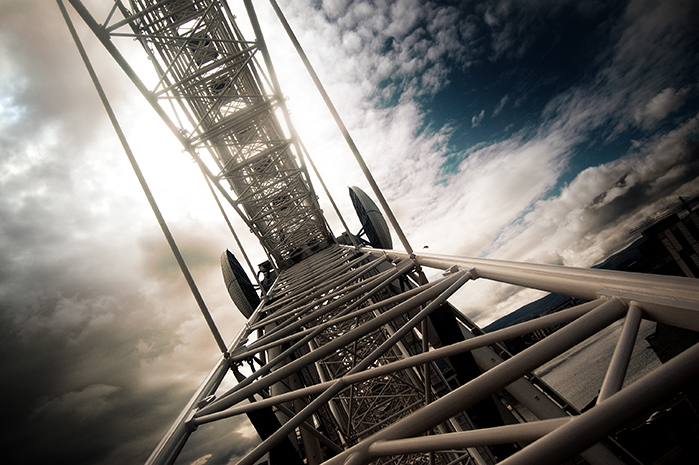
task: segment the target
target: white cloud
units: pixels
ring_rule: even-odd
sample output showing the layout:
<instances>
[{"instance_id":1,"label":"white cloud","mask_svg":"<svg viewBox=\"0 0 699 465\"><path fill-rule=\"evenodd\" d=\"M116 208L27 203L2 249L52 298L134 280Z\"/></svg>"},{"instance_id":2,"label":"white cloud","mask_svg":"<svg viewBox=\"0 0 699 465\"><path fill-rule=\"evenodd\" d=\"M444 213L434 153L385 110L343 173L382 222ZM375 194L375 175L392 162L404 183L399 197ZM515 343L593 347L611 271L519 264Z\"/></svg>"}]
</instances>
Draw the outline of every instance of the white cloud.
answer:
<instances>
[{"instance_id":1,"label":"white cloud","mask_svg":"<svg viewBox=\"0 0 699 465\"><path fill-rule=\"evenodd\" d=\"M699 115L690 119L677 129L653 138L638 146L634 152L621 159L583 171L557 196L535 202L532 210L524 215L522 221L505 227L489 257L581 267L590 267L636 238L629 232L646 219L664 210L681 196L692 197L699 195L699 186L696 182L699 172L699 158L690 140L699 133ZM521 306L520 298L504 300L496 293L484 291L480 302L472 288L468 288L468 299L464 296L455 296L462 310L484 325ZM481 284L486 289L492 289L492 285Z\"/></svg>"},{"instance_id":2,"label":"white cloud","mask_svg":"<svg viewBox=\"0 0 699 465\"><path fill-rule=\"evenodd\" d=\"M485 110L481 110L481 112L471 118L471 127L473 128L478 127L483 119L485 114Z\"/></svg>"},{"instance_id":3,"label":"white cloud","mask_svg":"<svg viewBox=\"0 0 699 465\"><path fill-rule=\"evenodd\" d=\"M14 323L20 328L24 337L29 337L42 330L68 336L72 340L80 340L90 333L110 325L114 321L115 313L121 313L119 308L120 302L116 297L104 295L91 298L81 299L75 296L69 298L59 297L53 310L49 313L23 313L15 315L19 320Z\"/></svg>"},{"instance_id":4,"label":"white cloud","mask_svg":"<svg viewBox=\"0 0 699 465\"><path fill-rule=\"evenodd\" d=\"M259 435L258 434L254 427L250 424L243 427L238 430L239 434L246 438L255 438Z\"/></svg>"},{"instance_id":5,"label":"white cloud","mask_svg":"<svg viewBox=\"0 0 699 465\"><path fill-rule=\"evenodd\" d=\"M496 116L500 114L505 106L509 100L509 94L504 96L503 96L499 102L495 107L493 111L493 115L491 116Z\"/></svg>"},{"instance_id":6,"label":"white cloud","mask_svg":"<svg viewBox=\"0 0 699 465\"><path fill-rule=\"evenodd\" d=\"M518 308L546 295L546 292L530 289L522 289L517 287L489 281L478 280L467 284L449 300L470 318L475 318L480 326L484 327Z\"/></svg>"},{"instance_id":7,"label":"white cloud","mask_svg":"<svg viewBox=\"0 0 699 465\"><path fill-rule=\"evenodd\" d=\"M637 123L647 128L653 127L658 122L662 120L669 114L675 111L681 107L688 96L690 92L690 88L686 87L677 91L670 87L664 89L652 98L641 111L637 112L635 119Z\"/></svg>"},{"instance_id":8,"label":"white cloud","mask_svg":"<svg viewBox=\"0 0 699 465\"><path fill-rule=\"evenodd\" d=\"M190 463L190 465L205 465L211 459L213 455L211 454L207 454Z\"/></svg>"},{"instance_id":9,"label":"white cloud","mask_svg":"<svg viewBox=\"0 0 699 465\"><path fill-rule=\"evenodd\" d=\"M571 266L590 267L635 238L628 233L647 218L664 209L680 195L690 197L697 195L699 191L696 181L699 171L696 149L690 141L699 131L698 120L695 116L673 131L652 138L637 146L633 153L619 160L587 169L579 174L572 183L561 191L560 195L537 201L521 221L507 226L494 243L490 256L495 257L544 263L557 263Z\"/></svg>"}]
</instances>

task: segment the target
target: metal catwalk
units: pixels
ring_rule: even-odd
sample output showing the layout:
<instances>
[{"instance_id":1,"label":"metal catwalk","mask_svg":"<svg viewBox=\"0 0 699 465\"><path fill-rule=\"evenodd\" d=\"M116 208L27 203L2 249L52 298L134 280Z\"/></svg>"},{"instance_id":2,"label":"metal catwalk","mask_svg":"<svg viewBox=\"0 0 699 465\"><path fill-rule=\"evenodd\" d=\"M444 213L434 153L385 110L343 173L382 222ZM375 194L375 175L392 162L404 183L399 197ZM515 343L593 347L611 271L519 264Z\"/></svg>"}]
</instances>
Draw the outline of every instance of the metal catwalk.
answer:
<instances>
[{"instance_id":1,"label":"metal catwalk","mask_svg":"<svg viewBox=\"0 0 699 465\"><path fill-rule=\"evenodd\" d=\"M639 414L648 412L682 388L699 370L699 347L690 348L629 387L621 388L640 321L644 318L699 331L699 286L690 279L414 253L368 171L369 182L405 251L395 251L382 238L365 247L347 232L343 241L334 238L321 211L307 171L307 159L291 123L251 0L243 2L256 39L244 39L227 2L211 0L132 0L127 6L118 0L100 24L79 0L68 1L196 162L211 185L243 219L268 256L267 281L260 282L261 295L234 286L228 288L248 322L232 343L223 342L201 298L197 300L222 352L221 360L202 384L148 460L149 464L174 463L188 439L201 425L238 415L247 415L263 441L238 463L252 465L266 457L273 464L316 464L405 463L474 464L614 463L635 463L609 436ZM470 280L486 279L578 297L587 303L486 335L446 301ZM581 414L532 374L538 367L620 319L626 320L595 407ZM117 46L123 39L138 41L154 66L154 77L139 77ZM500 342L562 323L568 325L513 357ZM130 152L61 0L57 0L129 157ZM271 1L326 100L324 92L275 2ZM443 278L428 283L422 267L443 270ZM226 393L217 392L225 376L234 376L238 383ZM337 113L330 107L352 149L357 152ZM162 220L163 230L177 257L177 247ZM180 259L181 266L196 297L199 293ZM147 186L132 161L148 196Z\"/></svg>"}]
</instances>

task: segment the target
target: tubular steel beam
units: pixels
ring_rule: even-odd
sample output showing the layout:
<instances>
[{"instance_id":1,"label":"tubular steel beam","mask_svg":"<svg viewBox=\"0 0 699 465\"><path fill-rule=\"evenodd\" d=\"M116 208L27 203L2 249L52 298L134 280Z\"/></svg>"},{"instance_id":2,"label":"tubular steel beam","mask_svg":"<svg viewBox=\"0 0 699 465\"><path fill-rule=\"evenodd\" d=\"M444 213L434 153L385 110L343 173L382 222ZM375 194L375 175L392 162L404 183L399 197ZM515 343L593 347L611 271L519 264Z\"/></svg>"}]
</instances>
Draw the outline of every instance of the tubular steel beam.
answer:
<instances>
[{"instance_id":1,"label":"tubular steel beam","mask_svg":"<svg viewBox=\"0 0 699 465\"><path fill-rule=\"evenodd\" d=\"M327 344L271 373L254 385L250 384L240 390L240 388L211 405L204 408L196 415L199 416L230 407L254 394L259 390L268 387L272 384L326 356L344 347L355 340L377 329L397 317L410 311L419 305L436 298L450 286L455 279L447 279L416 296L394 307L390 310L335 339Z\"/></svg>"},{"instance_id":2,"label":"tubular steel beam","mask_svg":"<svg viewBox=\"0 0 699 465\"><path fill-rule=\"evenodd\" d=\"M173 6L184 8L188 2L163 2L159 4L161 8L141 17L138 24L128 23L133 29L141 31L145 37L153 34L153 48L160 51L159 55L150 53L146 38L140 40L163 79L169 75L173 82L167 92L178 101L182 110L194 126L194 116L209 115L208 127L188 137L188 128L178 127L158 102L158 96L146 86L111 40L109 32L97 22L79 0L68 0L102 44L212 182L259 239L265 250L284 266L288 266L294 260L293 253L310 254L314 246L333 241L314 195L310 205L300 200L314 191L308 182L295 176L284 178L281 174L290 171L302 172L290 152L286 151L282 161L268 157L269 166L253 170L245 169L241 176L227 178L240 200L245 197L241 207L222 186L219 179L202 160L193 144L193 140L201 140L211 153L219 167L239 157L249 157L262 146L284 136L274 114L274 100L262 92L257 69L248 59L243 66L245 77L236 83L254 89L256 102L248 101L240 108L227 107L219 106L215 119L205 105L219 101L219 91L211 77L212 73L229 72L228 64L243 52L229 43L219 43L210 35L214 31L228 37L240 34L232 18L220 16L228 9L220 2L208 1L205 9L195 9L196 24L200 24L208 42L194 35L195 28L181 36L178 27L152 28L153 21L171 20ZM285 198L294 199L299 215L276 214L263 220L252 221L251 216ZM258 136L252 143L246 145L247 151L231 152L232 141L249 141L253 125ZM170 55L167 43L156 37L161 34L170 34L168 39L182 42L174 56ZM200 50L214 55L201 57L183 51L198 50L204 44L209 44ZM185 97L192 91L203 98L193 105ZM271 192L268 176L276 177L279 182ZM134 1L133 5L146 9L141 1ZM223 48L219 50L207 48L215 45ZM207 13L215 8L218 16Z\"/></svg>"},{"instance_id":3,"label":"tubular steel beam","mask_svg":"<svg viewBox=\"0 0 699 465\"><path fill-rule=\"evenodd\" d=\"M289 316L293 313L297 316L301 316L315 306L332 299L347 291L342 285L349 283L359 276L383 263L383 260L370 262L343 275L339 276L328 284L324 285L298 300L291 302L287 306L276 310L268 317L256 322L254 329L260 328L269 323L278 321ZM390 270L383 275L379 275L363 281L363 288L355 291L348 297L333 301L331 309L336 308L349 299L366 292L366 287L374 285L373 281L385 282L388 278L394 278L395 270ZM286 325L272 332L266 333L265 337L255 343L259 345L272 338L279 337L281 333L289 334L304 325L308 319L318 318L322 313L316 312L300 320L293 328ZM300 292L291 297L297 299ZM335 292L327 293L338 288ZM326 307L323 311L329 311Z\"/></svg>"},{"instance_id":4,"label":"tubular steel beam","mask_svg":"<svg viewBox=\"0 0 699 465\"><path fill-rule=\"evenodd\" d=\"M572 321L587 313L603 303L599 300L530 321L472 338L460 343L447 346L374 368L360 373L345 375L342 379L349 385L363 382L370 379L386 375L432 362L451 356L489 346L489 345L529 333L535 330ZM329 381L294 391L265 399L252 404L247 404L236 407L217 414L198 416L194 419L194 423L198 424L249 412L261 408L274 405L307 396L317 395L323 392L331 385L333 381Z\"/></svg>"},{"instance_id":5,"label":"tubular steel beam","mask_svg":"<svg viewBox=\"0 0 699 465\"><path fill-rule=\"evenodd\" d=\"M406 300L433 286L434 282L421 288L417 288L399 295L359 309L346 314L343 316L337 317L327 322L317 326L325 329L331 326L351 320L389 304L398 303ZM231 356L231 361L236 362L245 360L255 353L304 337L315 329L316 327L298 331L291 335L278 339L274 339L273 341L260 346L254 343L245 348L249 349L245 352L236 353L235 356Z\"/></svg>"},{"instance_id":6,"label":"tubular steel beam","mask_svg":"<svg viewBox=\"0 0 699 465\"><path fill-rule=\"evenodd\" d=\"M473 269L478 277L495 281L591 300L604 296L614 296L626 302L636 301L641 304L646 315L649 319L693 330L699 332L699 289L694 278L652 275L600 269L585 269L554 265L546 265L423 253L410 255L399 251L363 248L359 249L378 256L387 256L392 259L413 258L418 265L445 270L455 266L465 269Z\"/></svg>"},{"instance_id":7,"label":"tubular steel beam","mask_svg":"<svg viewBox=\"0 0 699 465\"><path fill-rule=\"evenodd\" d=\"M155 111L161 118L168 128L179 141L221 193L255 234L261 239L256 229L238 206L236 202L222 186L218 179L204 163L192 146L190 142L165 111L158 103L157 99L138 76L121 53L112 42L106 29L100 26L80 0L68 0L86 24L100 41L115 61Z\"/></svg>"},{"instance_id":8,"label":"tubular steel beam","mask_svg":"<svg viewBox=\"0 0 699 465\"><path fill-rule=\"evenodd\" d=\"M347 387L347 383L340 378L329 388L266 440L243 458L238 465L252 465L263 456L280 440L290 433L331 398ZM415 318L416 324L442 305L448 297L458 290L469 277L466 273L458 273L450 279L445 280L449 285L446 289L436 286L432 289L439 289L440 292L420 314L421 318ZM406 330L395 334L353 368L349 373L354 374L367 369L372 365L392 346L405 335ZM370 321L374 322L379 321L386 324L390 319L385 316L395 311L397 307ZM368 322L363 326L369 326Z\"/></svg>"},{"instance_id":9,"label":"tubular steel beam","mask_svg":"<svg viewBox=\"0 0 699 465\"><path fill-rule=\"evenodd\" d=\"M422 437L374 442L368 449L368 456L373 458L383 456L412 454L449 449L464 449L468 447L521 442L533 442L569 422L572 417L565 417L521 424L503 426L499 427Z\"/></svg>"},{"instance_id":10,"label":"tubular steel beam","mask_svg":"<svg viewBox=\"0 0 699 465\"><path fill-rule=\"evenodd\" d=\"M621 389L631 357L636 337L639 329L642 316L642 311L635 302L632 302L627 313L625 321L618 341L597 399L597 405Z\"/></svg>"},{"instance_id":11,"label":"tubular steel beam","mask_svg":"<svg viewBox=\"0 0 699 465\"><path fill-rule=\"evenodd\" d=\"M673 394L689 381L696 378L698 374L696 368L699 364L699 343L687 350L593 408L572 420L555 431L530 445L515 455L502 462L503 465L551 465L559 463L574 455L622 425L632 417L655 406L663 399Z\"/></svg>"},{"instance_id":12,"label":"tubular steel beam","mask_svg":"<svg viewBox=\"0 0 699 465\"><path fill-rule=\"evenodd\" d=\"M372 436L371 440L367 440L331 459L326 463L338 465L350 459L356 463L365 463L368 458L366 454L369 446L376 441L404 438L419 435L502 388L579 343L623 316L627 307L617 299L612 299L543 340L459 388L418 411L407 418L399 421Z\"/></svg>"},{"instance_id":13,"label":"tubular steel beam","mask_svg":"<svg viewBox=\"0 0 699 465\"><path fill-rule=\"evenodd\" d=\"M257 19L254 7L251 0L243 0L255 34L257 45L262 53L271 80L272 86L280 105L284 119L291 134L292 140L296 147L299 160L307 182L311 192L311 200L315 205L318 211L321 210L318 202L318 198L313 188L305 163L304 156L299 135L298 135L290 117L290 113L287 107L272 61L267 48L262 30ZM329 229L324 216L321 216L327 227Z\"/></svg>"},{"instance_id":14,"label":"tubular steel beam","mask_svg":"<svg viewBox=\"0 0 699 465\"><path fill-rule=\"evenodd\" d=\"M227 349L222 337L198 288L163 216L148 185L137 161L124 134L108 99L80 40L62 1L57 0L57 3L90 77L127 157L141 186L162 231L199 308L221 352L227 355Z\"/></svg>"}]
</instances>

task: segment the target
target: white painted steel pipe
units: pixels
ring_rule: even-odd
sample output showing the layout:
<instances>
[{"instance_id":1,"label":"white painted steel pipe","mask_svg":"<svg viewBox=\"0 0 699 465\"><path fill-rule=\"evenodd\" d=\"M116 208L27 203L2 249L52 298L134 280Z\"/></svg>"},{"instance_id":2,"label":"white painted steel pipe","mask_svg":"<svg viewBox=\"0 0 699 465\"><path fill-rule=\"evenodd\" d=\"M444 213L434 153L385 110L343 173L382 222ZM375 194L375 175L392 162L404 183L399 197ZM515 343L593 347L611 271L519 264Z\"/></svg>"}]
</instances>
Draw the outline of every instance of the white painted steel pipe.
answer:
<instances>
[{"instance_id":1,"label":"white painted steel pipe","mask_svg":"<svg viewBox=\"0 0 699 465\"><path fill-rule=\"evenodd\" d=\"M623 316L627 308L619 299L612 299L533 346L529 348L420 410L388 427L366 440L326 462L329 465L356 463L364 463L368 458L366 454L369 446L376 441L412 437L420 434L464 410L562 353Z\"/></svg>"},{"instance_id":2,"label":"white painted steel pipe","mask_svg":"<svg viewBox=\"0 0 699 465\"><path fill-rule=\"evenodd\" d=\"M343 257L336 261L336 266L325 274L319 276L314 279L306 278L304 285L298 289L295 289L291 295L281 299L277 299L268 305L265 310L271 314L255 324L261 327L272 321L278 320L292 311L297 310L303 305L309 303L315 305L314 299L326 293L331 289L337 287L374 268L384 261L373 260L359 267L356 266L368 257L362 256L348 261ZM350 272L344 273L354 267L356 267ZM302 294L303 298L299 299Z\"/></svg>"},{"instance_id":3,"label":"white painted steel pipe","mask_svg":"<svg viewBox=\"0 0 699 465\"><path fill-rule=\"evenodd\" d=\"M408 240L393 213L389 205L360 153L342 119L336 109L299 42L289 25L286 19L276 2L272 0L271 3L278 17L294 46L316 87L324 101L342 134L377 198L389 221L405 249L409 253L414 252Z\"/></svg>"},{"instance_id":4,"label":"white painted steel pipe","mask_svg":"<svg viewBox=\"0 0 699 465\"><path fill-rule=\"evenodd\" d=\"M296 316L301 317L303 314L326 301L331 301L333 302L325 305L322 309L291 323L287 322L283 325L281 325L273 332L268 333L249 347L255 348L278 338L292 334L309 322L314 320L349 301L366 292L366 288L376 287L376 283L383 283L382 286L387 286L392 280L396 278L397 269L391 269L363 281L361 285L354 289L354 285L350 285L335 292L327 294L321 299L310 303L302 307L300 306L306 303L306 299L298 303L299 307L292 308L291 311L298 309ZM362 268L360 273L353 272L342 282L336 285L343 285L351 280L372 269L373 267ZM326 292L333 288L329 286L320 290ZM268 321L274 321L278 318L273 318ZM336 296L342 296L337 299L333 301ZM317 298L324 292L319 292ZM271 316L276 316L275 312ZM406 261L403 263L410 263Z\"/></svg>"},{"instance_id":5,"label":"white painted steel pipe","mask_svg":"<svg viewBox=\"0 0 699 465\"><path fill-rule=\"evenodd\" d=\"M699 331L699 286L696 279L683 277L653 275L600 269L587 269L553 265L535 264L424 253L410 255L400 251L365 248L359 249L377 256L387 256L392 259L411 258L419 265L439 269L448 269L454 266L464 269L473 269L480 278L591 300L601 296L614 296L627 303L635 301L641 305L647 318L660 322L692 330Z\"/></svg>"},{"instance_id":6,"label":"white painted steel pipe","mask_svg":"<svg viewBox=\"0 0 699 465\"><path fill-rule=\"evenodd\" d=\"M271 347L300 339L313 332L319 327L326 329L332 325L339 324L380 308L396 303L402 302L433 286L438 281L436 281L420 287L412 289L403 293L368 306L360 308L343 316L334 318L328 322L303 330L298 330L293 334L258 347L255 343L248 346L248 351L237 353L230 358L231 362L238 362L243 361L251 357L259 351L265 350Z\"/></svg>"},{"instance_id":7,"label":"white painted steel pipe","mask_svg":"<svg viewBox=\"0 0 699 465\"><path fill-rule=\"evenodd\" d=\"M456 280L452 278L448 278L443 281L409 300L402 303L385 312L379 317L373 319L326 344L317 350L307 354L300 358L293 361L277 371L266 376L253 385L251 380L253 376L249 377L237 386L245 386L229 393L214 403L202 409L196 416L199 416L223 410L241 401L287 376L291 372L295 372L367 334L377 329L402 314L406 313L430 300L435 299ZM273 362L269 362L267 365L273 366ZM254 374L260 373L262 369ZM413 265L409 264L408 269Z\"/></svg>"},{"instance_id":8,"label":"white painted steel pipe","mask_svg":"<svg viewBox=\"0 0 699 465\"><path fill-rule=\"evenodd\" d=\"M469 351L474 350L546 327L569 322L581 316L600 305L601 300L584 304L530 321L472 338L465 341L447 346L384 365L359 373L347 375L342 378L348 385L363 382L376 377L383 376ZM272 406L298 398L317 395L325 391L334 381L327 381L272 398L268 398L251 404L245 404L213 414L200 416L194 419L194 424L200 424L245 413L266 407Z\"/></svg>"},{"instance_id":9,"label":"white painted steel pipe","mask_svg":"<svg viewBox=\"0 0 699 465\"><path fill-rule=\"evenodd\" d=\"M265 454L287 434L294 430L297 426L349 385L341 378L334 381L330 387L306 407L298 413L273 434L245 456L237 463L241 465L252 465ZM466 273L462 271L445 280L448 285L447 290L437 286L424 292L423 294L429 293L433 290L439 290L438 294L413 320L419 321L418 315L425 317L440 306L471 277ZM395 344L408 324L406 324L383 344L366 357L349 372L350 375L367 369L387 351L389 340L391 345ZM331 342L322 347L318 352L324 350L335 342L361 329L378 323L382 326L392 320L400 314L407 313L408 309L401 309L401 304L369 321L362 326Z\"/></svg>"},{"instance_id":10,"label":"white painted steel pipe","mask_svg":"<svg viewBox=\"0 0 699 465\"><path fill-rule=\"evenodd\" d=\"M536 388L530 381L524 378L519 379L505 387L510 394L541 420L559 418L568 416L562 408ZM588 450L581 452L581 456L592 465L624 465L623 461L618 458L601 443L597 443ZM487 371L504 362L504 361L489 345L472 351L473 356L480 367ZM601 304L600 299L578 306L582 308L588 307L593 308ZM471 332L465 331L466 338ZM542 318L538 318L530 321L536 321Z\"/></svg>"},{"instance_id":11,"label":"white painted steel pipe","mask_svg":"<svg viewBox=\"0 0 699 465\"><path fill-rule=\"evenodd\" d=\"M503 461L501 465L550 465L557 464L571 457L608 434L619 428L637 414L653 408L664 399L679 390L687 382L698 375L697 370L699 363L699 343L695 345L634 383L610 397L606 400L578 417L574 417L570 422L525 448L516 454Z\"/></svg>"},{"instance_id":12,"label":"white painted steel pipe","mask_svg":"<svg viewBox=\"0 0 699 465\"><path fill-rule=\"evenodd\" d=\"M572 417L565 417L534 422L475 430L421 437L374 442L368 449L368 455L372 458L383 456L411 454L450 449L463 449L471 447L520 442L532 442L542 437L568 422Z\"/></svg>"},{"instance_id":13,"label":"white painted steel pipe","mask_svg":"<svg viewBox=\"0 0 699 465\"><path fill-rule=\"evenodd\" d=\"M276 377L281 373L291 374L337 349L340 341L334 341L335 345L329 344L316 351L285 365L273 374L269 374L274 367L304 344L308 342L325 329L317 326L313 331L297 342L249 376L223 395L220 399L205 408L201 413L209 413L208 410L215 410L219 404L226 402L237 403L282 379ZM361 288L357 292L366 294L343 311L349 313L354 305L359 306L362 301L369 298L376 291L389 283L392 279L407 272L413 265L406 260L403 264L399 264L387 277L377 283L372 281L367 284L367 289L361 292ZM264 375L268 375L256 383L252 390L249 386ZM240 393L247 388L247 394ZM432 289L427 289L424 293L429 293ZM342 338L348 338L346 333ZM415 298L422 298L425 296L418 296Z\"/></svg>"},{"instance_id":14,"label":"white painted steel pipe","mask_svg":"<svg viewBox=\"0 0 699 465\"><path fill-rule=\"evenodd\" d=\"M596 404L600 403L621 389L629 364L642 317L642 312L636 303L632 303L627 313L624 324L607 371L598 396Z\"/></svg>"}]
</instances>

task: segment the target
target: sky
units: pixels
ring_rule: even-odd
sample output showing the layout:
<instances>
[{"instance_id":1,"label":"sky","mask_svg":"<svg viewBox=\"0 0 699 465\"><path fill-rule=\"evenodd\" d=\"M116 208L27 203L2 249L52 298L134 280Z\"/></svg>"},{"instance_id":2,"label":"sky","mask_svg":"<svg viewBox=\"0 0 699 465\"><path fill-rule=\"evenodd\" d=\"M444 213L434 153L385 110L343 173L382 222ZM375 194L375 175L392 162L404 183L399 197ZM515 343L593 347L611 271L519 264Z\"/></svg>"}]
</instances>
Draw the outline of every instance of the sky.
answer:
<instances>
[{"instance_id":1,"label":"sky","mask_svg":"<svg viewBox=\"0 0 699 465\"><path fill-rule=\"evenodd\" d=\"M693 1L486 1L473 2L280 0L280 4L415 249L447 254L590 267L636 239L630 230L683 198L699 195L699 5ZM54 2L35 0L0 0L0 388L5 420L0 428L0 453L12 463L143 463L219 355L202 319L113 132ZM238 250L202 178L181 147L80 22L77 27L160 207L225 340L230 342L245 321L227 297L218 258L226 248ZM371 192L266 1L255 4L295 125L353 232L359 231L346 186L357 185ZM464 313L483 326L539 296L540 292L476 281L451 299ZM257 441L248 423L234 418L211 443L194 440L178 463L228 463ZM135 42L117 42L139 73L150 80L150 66ZM230 217L254 263L264 256L240 220ZM343 231L326 197L320 202L336 235ZM249 31L241 1L230 2L244 31ZM109 2L88 1L96 17L105 18Z\"/></svg>"}]
</instances>

